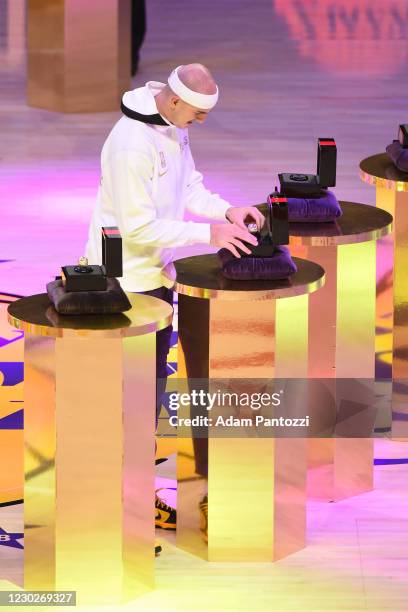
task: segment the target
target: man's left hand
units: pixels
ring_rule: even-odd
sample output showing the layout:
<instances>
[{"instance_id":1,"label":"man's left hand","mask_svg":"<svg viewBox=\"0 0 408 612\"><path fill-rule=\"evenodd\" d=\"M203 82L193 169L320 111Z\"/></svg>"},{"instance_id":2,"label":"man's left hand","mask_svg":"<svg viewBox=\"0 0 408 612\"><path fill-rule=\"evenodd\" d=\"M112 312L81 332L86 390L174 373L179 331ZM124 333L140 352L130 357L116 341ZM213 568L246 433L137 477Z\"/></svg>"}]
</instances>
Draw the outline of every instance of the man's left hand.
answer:
<instances>
[{"instance_id":1,"label":"man's left hand","mask_svg":"<svg viewBox=\"0 0 408 612\"><path fill-rule=\"evenodd\" d=\"M227 220L237 225L243 229L247 229L247 228L244 222L247 217L251 218L256 224L259 231L265 223L265 219L261 212L255 207L251 206L252 207L232 207L227 210L226 215Z\"/></svg>"}]
</instances>

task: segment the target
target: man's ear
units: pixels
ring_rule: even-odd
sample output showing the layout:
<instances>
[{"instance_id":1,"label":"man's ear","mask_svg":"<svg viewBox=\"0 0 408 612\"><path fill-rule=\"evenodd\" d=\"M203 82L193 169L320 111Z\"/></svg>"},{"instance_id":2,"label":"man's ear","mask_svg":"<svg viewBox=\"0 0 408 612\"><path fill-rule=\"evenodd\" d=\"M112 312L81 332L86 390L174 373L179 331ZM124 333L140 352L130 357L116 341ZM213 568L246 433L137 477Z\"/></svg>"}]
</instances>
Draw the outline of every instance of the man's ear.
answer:
<instances>
[{"instance_id":1,"label":"man's ear","mask_svg":"<svg viewBox=\"0 0 408 612\"><path fill-rule=\"evenodd\" d=\"M180 98L177 96L172 96L170 99L170 104L172 108L176 108L176 107L180 101Z\"/></svg>"}]
</instances>

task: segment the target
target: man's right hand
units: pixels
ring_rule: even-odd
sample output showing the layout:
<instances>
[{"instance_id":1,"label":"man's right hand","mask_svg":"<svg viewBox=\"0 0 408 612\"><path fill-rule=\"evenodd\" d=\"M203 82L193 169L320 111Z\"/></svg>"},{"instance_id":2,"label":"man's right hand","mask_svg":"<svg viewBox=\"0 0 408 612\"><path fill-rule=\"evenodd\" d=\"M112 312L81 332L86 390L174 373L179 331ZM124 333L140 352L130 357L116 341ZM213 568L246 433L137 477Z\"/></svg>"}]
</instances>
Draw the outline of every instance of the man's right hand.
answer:
<instances>
[{"instance_id":1,"label":"man's right hand","mask_svg":"<svg viewBox=\"0 0 408 612\"><path fill-rule=\"evenodd\" d=\"M236 247L237 247L245 253L250 254L250 250L242 241L247 242L255 246L258 244L256 237L254 236L248 231L241 228L237 225L233 223L227 224L211 224L211 237L210 244L216 247L228 249L231 253L239 259L241 256Z\"/></svg>"}]
</instances>

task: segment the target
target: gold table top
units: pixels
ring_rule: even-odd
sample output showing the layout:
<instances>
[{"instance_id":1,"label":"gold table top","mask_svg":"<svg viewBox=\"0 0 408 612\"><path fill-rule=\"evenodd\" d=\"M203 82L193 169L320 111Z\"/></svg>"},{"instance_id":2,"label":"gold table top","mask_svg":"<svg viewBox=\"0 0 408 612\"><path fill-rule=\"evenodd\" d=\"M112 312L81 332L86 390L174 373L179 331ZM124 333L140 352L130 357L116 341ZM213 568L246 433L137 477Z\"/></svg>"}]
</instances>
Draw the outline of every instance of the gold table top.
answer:
<instances>
[{"instance_id":1,"label":"gold table top","mask_svg":"<svg viewBox=\"0 0 408 612\"><path fill-rule=\"evenodd\" d=\"M178 293L199 298L244 301L285 298L312 293L324 285L325 279L324 269L316 263L303 259L293 258L298 269L296 273L287 280L265 280L239 281L226 279L222 274L217 254L206 254L179 259L175 263L177 274L174 290Z\"/></svg>"},{"instance_id":2,"label":"gold table top","mask_svg":"<svg viewBox=\"0 0 408 612\"><path fill-rule=\"evenodd\" d=\"M100 337L113 338L137 336L155 332L165 328L171 323L173 309L170 305L163 301L153 297L131 293L127 294L133 308L124 314L102 315L59 315L54 308L46 294L39 294L22 298L9 305L8 309L8 322L14 327L33 335L57 337Z\"/></svg>"},{"instance_id":3,"label":"gold table top","mask_svg":"<svg viewBox=\"0 0 408 612\"><path fill-rule=\"evenodd\" d=\"M375 186L401 192L408 191L408 174L398 170L388 157L387 153L380 153L364 159L360 162L360 178L365 182Z\"/></svg>"},{"instance_id":4,"label":"gold table top","mask_svg":"<svg viewBox=\"0 0 408 612\"><path fill-rule=\"evenodd\" d=\"M389 234L392 230L393 216L379 207L351 202L340 201L343 215L334 221L325 223L289 223L289 230L290 236L295 238L294 243L310 246L332 246L359 243L374 240Z\"/></svg>"}]
</instances>

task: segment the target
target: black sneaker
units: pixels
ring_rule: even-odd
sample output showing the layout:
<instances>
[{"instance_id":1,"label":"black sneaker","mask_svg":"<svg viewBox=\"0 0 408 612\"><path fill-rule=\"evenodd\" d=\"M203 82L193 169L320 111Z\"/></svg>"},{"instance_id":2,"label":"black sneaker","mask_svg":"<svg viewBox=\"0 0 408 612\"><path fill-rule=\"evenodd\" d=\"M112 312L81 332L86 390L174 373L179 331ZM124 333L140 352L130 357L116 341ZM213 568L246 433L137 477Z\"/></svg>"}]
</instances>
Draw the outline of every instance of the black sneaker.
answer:
<instances>
[{"instance_id":1,"label":"black sneaker","mask_svg":"<svg viewBox=\"0 0 408 612\"><path fill-rule=\"evenodd\" d=\"M200 517L200 530L202 534L204 541L208 543L208 495L205 495L199 503Z\"/></svg>"},{"instance_id":2,"label":"black sneaker","mask_svg":"<svg viewBox=\"0 0 408 612\"><path fill-rule=\"evenodd\" d=\"M162 546L157 542L155 542L155 557L159 556L162 551Z\"/></svg>"},{"instance_id":3,"label":"black sneaker","mask_svg":"<svg viewBox=\"0 0 408 612\"><path fill-rule=\"evenodd\" d=\"M176 529L176 510L167 504L156 495L155 504L155 508L156 512L155 517L155 526L163 529L174 530Z\"/></svg>"}]
</instances>

